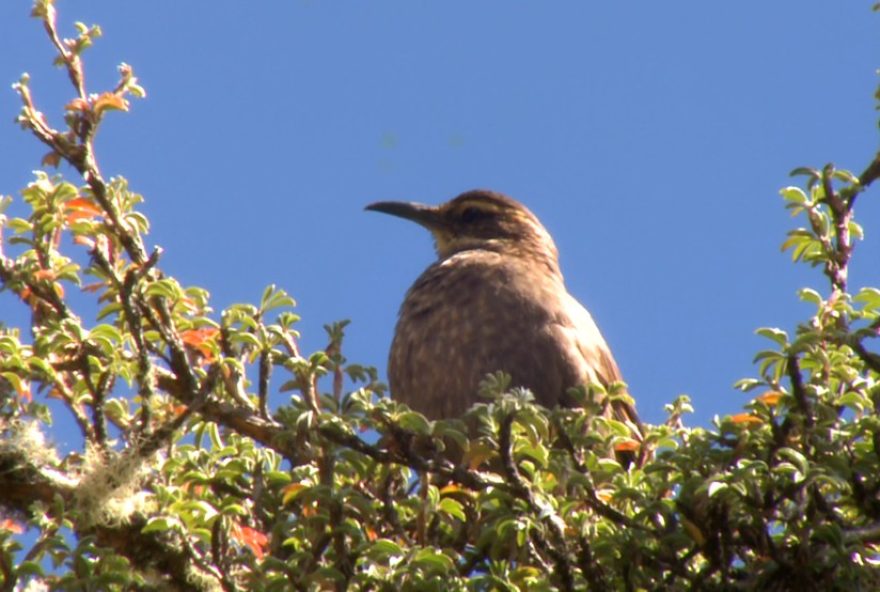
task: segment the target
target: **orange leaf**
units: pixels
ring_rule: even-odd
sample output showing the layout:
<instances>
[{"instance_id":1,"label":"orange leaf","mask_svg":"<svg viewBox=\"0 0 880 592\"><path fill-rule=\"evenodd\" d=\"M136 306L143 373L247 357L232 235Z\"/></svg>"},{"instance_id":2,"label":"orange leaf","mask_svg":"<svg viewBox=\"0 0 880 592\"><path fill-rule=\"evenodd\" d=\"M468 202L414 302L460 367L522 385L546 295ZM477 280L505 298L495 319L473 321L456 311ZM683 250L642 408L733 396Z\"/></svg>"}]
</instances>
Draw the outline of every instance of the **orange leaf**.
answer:
<instances>
[{"instance_id":1,"label":"orange leaf","mask_svg":"<svg viewBox=\"0 0 880 592\"><path fill-rule=\"evenodd\" d=\"M213 327L204 327L197 329L190 329L182 331L180 335L183 342L189 345L196 347L203 345L207 341L213 338L218 333L218 329Z\"/></svg>"},{"instance_id":2,"label":"orange leaf","mask_svg":"<svg viewBox=\"0 0 880 592\"><path fill-rule=\"evenodd\" d=\"M107 286L107 282L97 282L89 284L83 285L81 288L82 291L90 293L94 293Z\"/></svg>"},{"instance_id":3,"label":"orange leaf","mask_svg":"<svg viewBox=\"0 0 880 592\"><path fill-rule=\"evenodd\" d=\"M39 280L51 280L55 279L56 275L54 270L41 269L33 274L34 279Z\"/></svg>"},{"instance_id":4,"label":"orange leaf","mask_svg":"<svg viewBox=\"0 0 880 592\"><path fill-rule=\"evenodd\" d=\"M20 398L24 399L28 402L32 402L32 394L29 381L23 380L17 385L17 392Z\"/></svg>"},{"instance_id":5,"label":"orange leaf","mask_svg":"<svg viewBox=\"0 0 880 592\"><path fill-rule=\"evenodd\" d=\"M199 351L206 359L209 362L213 361L213 353L207 342L214 338L218 334L219 330L213 327L204 327L197 329L191 329L182 331L180 335L183 342L188 345L199 350Z\"/></svg>"},{"instance_id":6,"label":"orange leaf","mask_svg":"<svg viewBox=\"0 0 880 592\"><path fill-rule=\"evenodd\" d=\"M85 198L80 197L69 200L65 204L65 209L67 213L65 217L67 222L71 223L81 219L90 219L103 216L103 210L96 204Z\"/></svg>"},{"instance_id":7,"label":"orange leaf","mask_svg":"<svg viewBox=\"0 0 880 592\"><path fill-rule=\"evenodd\" d=\"M52 388L47 395L49 398L58 399L64 401L67 399L62 392L56 388Z\"/></svg>"},{"instance_id":8,"label":"orange leaf","mask_svg":"<svg viewBox=\"0 0 880 592\"><path fill-rule=\"evenodd\" d=\"M262 560L265 554L266 548L268 545L268 539L265 534L250 527L233 522L231 537L240 543L249 547L258 560Z\"/></svg>"},{"instance_id":9,"label":"orange leaf","mask_svg":"<svg viewBox=\"0 0 880 592\"><path fill-rule=\"evenodd\" d=\"M86 236L81 235L77 235L73 237L73 242L82 246L84 246L90 249L94 248L95 244L94 240ZM70 220L67 221L70 222Z\"/></svg>"},{"instance_id":10,"label":"orange leaf","mask_svg":"<svg viewBox=\"0 0 880 592\"><path fill-rule=\"evenodd\" d=\"M0 520L0 530L3 530L17 534L22 534L25 530L24 526L20 523L12 519L7 518L7 519Z\"/></svg>"},{"instance_id":11,"label":"orange leaf","mask_svg":"<svg viewBox=\"0 0 880 592\"><path fill-rule=\"evenodd\" d=\"M629 438L629 439L622 440L614 445L614 450L618 452L629 452L638 450L642 444L637 440L633 439Z\"/></svg>"},{"instance_id":12,"label":"orange leaf","mask_svg":"<svg viewBox=\"0 0 880 592\"><path fill-rule=\"evenodd\" d=\"M732 422L736 424L752 425L765 423L762 419L750 413L739 413L741 414L736 414L731 417Z\"/></svg>"},{"instance_id":13,"label":"orange leaf","mask_svg":"<svg viewBox=\"0 0 880 592\"><path fill-rule=\"evenodd\" d=\"M85 100L81 98L77 98L72 100L65 106L65 110L72 111L89 111L90 107L89 103Z\"/></svg>"},{"instance_id":14,"label":"orange leaf","mask_svg":"<svg viewBox=\"0 0 880 592\"><path fill-rule=\"evenodd\" d=\"M182 489L187 492L192 494L195 496L201 496L205 492L206 488L203 484L198 483L191 481L187 481L182 484Z\"/></svg>"},{"instance_id":15,"label":"orange leaf","mask_svg":"<svg viewBox=\"0 0 880 592\"><path fill-rule=\"evenodd\" d=\"M757 397L756 400L760 401L769 406L773 406L777 405L782 396L782 393L775 391L768 391L763 394Z\"/></svg>"},{"instance_id":16,"label":"orange leaf","mask_svg":"<svg viewBox=\"0 0 880 592\"><path fill-rule=\"evenodd\" d=\"M93 219L94 215L90 213L77 210L68 212L65 216L65 222L69 225L74 223L80 220L87 219Z\"/></svg>"},{"instance_id":17,"label":"orange leaf","mask_svg":"<svg viewBox=\"0 0 880 592\"><path fill-rule=\"evenodd\" d=\"M313 503L302 507L301 512L302 517L311 517L317 515L317 509L316 504Z\"/></svg>"},{"instance_id":18,"label":"orange leaf","mask_svg":"<svg viewBox=\"0 0 880 592\"><path fill-rule=\"evenodd\" d=\"M128 111L128 102L121 96L114 93L107 92L100 95L94 103L95 112L100 113L106 110L115 110Z\"/></svg>"}]
</instances>

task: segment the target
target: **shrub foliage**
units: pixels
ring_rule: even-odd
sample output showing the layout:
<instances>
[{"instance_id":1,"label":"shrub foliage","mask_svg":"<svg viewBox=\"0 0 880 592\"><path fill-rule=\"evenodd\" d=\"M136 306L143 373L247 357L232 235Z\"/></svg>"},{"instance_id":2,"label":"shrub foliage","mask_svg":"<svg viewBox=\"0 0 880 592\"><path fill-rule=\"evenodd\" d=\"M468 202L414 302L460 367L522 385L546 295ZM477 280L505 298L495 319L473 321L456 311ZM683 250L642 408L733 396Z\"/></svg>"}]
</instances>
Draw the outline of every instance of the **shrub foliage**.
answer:
<instances>
[{"instance_id":1,"label":"shrub foliage","mask_svg":"<svg viewBox=\"0 0 880 592\"><path fill-rule=\"evenodd\" d=\"M143 242L149 225L124 177L104 178L93 140L106 115L145 95L129 65L121 65L116 88L92 94L85 86L83 55L101 29L77 24L75 39L61 39L52 0L36 0L33 13L42 23L74 91L59 129L38 109L25 75L15 86L22 103L18 123L49 148L43 167L66 165L74 179L41 171L21 193L28 215L0 217L0 286L18 297L31 319L27 327L0 327L0 576L4 589L111 590L148 589L195 590L700 590L865 590L880 587L880 384L880 355L870 350L880 330L880 289L848 287L847 270L862 228L853 220L854 203L880 174L880 155L858 176L830 165L794 171L800 184L782 189L785 206L805 225L789 232L783 248L822 273L823 289L804 288L799 295L816 309L792 334L764 327L768 348L756 355L756 375L737 384L754 396L741 413L719 419L709 427L686 427L682 418L691 408L686 396L669 403L665 424L648 427L644 443L654 452L643 466L622 467L608 451L630 444L626 428L601 416L601 401L624 395L623 387L582 389L578 409L542 409L502 375L487 377L480 403L463 420L432 422L387 398L374 369L349 363L342 353L344 322L328 326L328 347L310 354L300 350L291 296L270 285L259 302L213 311L206 289L184 286L161 270L161 253ZM80 431L78 441L63 455L46 438L57 416L66 415ZM290 393L289 403L270 411L266 400L275 388Z\"/></svg>"}]
</instances>

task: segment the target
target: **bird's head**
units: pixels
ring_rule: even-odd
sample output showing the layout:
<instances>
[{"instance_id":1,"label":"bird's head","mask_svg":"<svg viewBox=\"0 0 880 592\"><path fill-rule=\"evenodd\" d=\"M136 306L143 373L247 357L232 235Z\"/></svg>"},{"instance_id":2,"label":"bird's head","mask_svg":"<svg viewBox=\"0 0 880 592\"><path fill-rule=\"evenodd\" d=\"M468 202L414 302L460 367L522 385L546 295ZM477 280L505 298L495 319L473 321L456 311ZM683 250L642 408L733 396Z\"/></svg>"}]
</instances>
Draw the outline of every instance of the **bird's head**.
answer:
<instances>
[{"instance_id":1,"label":"bird's head","mask_svg":"<svg viewBox=\"0 0 880 592\"><path fill-rule=\"evenodd\" d=\"M368 205L365 209L393 215L416 222L428 229L433 235L438 256L442 260L460 252L472 250L483 250L494 251L506 255L544 259L549 264L556 267L558 257L555 245L550 235L534 214L519 202L500 193L486 190L474 190L462 194L448 202L435 206L409 202L378 202Z\"/></svg>"}]
</instances>

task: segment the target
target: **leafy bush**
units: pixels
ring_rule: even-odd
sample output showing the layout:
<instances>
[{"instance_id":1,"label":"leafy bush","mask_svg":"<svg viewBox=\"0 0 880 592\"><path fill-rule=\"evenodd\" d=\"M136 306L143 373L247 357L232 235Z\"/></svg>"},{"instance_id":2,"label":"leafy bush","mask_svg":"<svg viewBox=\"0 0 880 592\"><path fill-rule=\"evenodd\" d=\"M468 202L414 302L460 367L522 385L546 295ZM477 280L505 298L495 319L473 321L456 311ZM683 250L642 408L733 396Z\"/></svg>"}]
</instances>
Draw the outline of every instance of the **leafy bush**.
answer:
<instances>
[{"instance_id":1,"label":"leafy bush","mask_svg":"<svg viewBox=\"0 0 880 592\"><path fill-rule=\"evenodd\" d=\"M0 328L0 501L7 517L0 525L0 567L5 589L250 589L517 590L872 589L880 586L880 424L880 356L868 349L880 329L880 289L847 290L847 269L862 228L853 220L853 204L880 174L880 155L859 177L831 166L794 171L804 183L781 190L786 205L806 226L790 231L784 245L796 260L821 269L829 287L800 293L816 310L791 336L778 329L760 329L769 346L756 357L758 375L737 385L755 395L742 413L717 420L710 428L686 427L687 397L668 404L665 424L648 427L644 443L655 453L641 466L622 467L609 451L627 445L628 430L601 415L599 401L626 393L581 390L578 409L542 409L501 375L486 378L485 400L461 420L432 422L385 397L375 370L347 362L342 352L345 323L328 326L329 346L310 355L300 351L292 298L271 285L258 304L233 305L217 315L204 288L183 286L162 272L160 251L149 251L142 240L149 225L125 179L101 176L93 140L105 116L144 94L130 66L122 64L116 88L92 95L85 88L82 56L101 30L77 24L77 39L60 40L52 0L38 0L33 7L75 89L58 130L36 106L25 75L15 87L23 102L18 122L49 148L44 167L68 163L79 176L75 182L41 171L21 194L31 213L25 218L1 217L0 282L32 313L29 327ZM80 446L62 457L43 437L58 413L70 414L81 434ZM76 287L91 294L100 312L92 324L67 296ZM274 376L291 401L270 414L267 403ZM451 462L450 448L464 452L461 462Z\"/></svg>"}]
</instances>

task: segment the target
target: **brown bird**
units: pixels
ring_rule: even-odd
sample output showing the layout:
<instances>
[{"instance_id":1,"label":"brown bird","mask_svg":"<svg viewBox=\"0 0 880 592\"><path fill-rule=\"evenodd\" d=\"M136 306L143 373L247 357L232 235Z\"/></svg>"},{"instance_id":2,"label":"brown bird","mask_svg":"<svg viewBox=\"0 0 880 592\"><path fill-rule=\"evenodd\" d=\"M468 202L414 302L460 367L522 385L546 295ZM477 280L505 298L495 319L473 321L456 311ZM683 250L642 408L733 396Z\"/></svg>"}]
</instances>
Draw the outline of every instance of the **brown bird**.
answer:
<instances>
[{"instance_id":1,"label":"brown bird","mask_svg":"<svg viewBox=\"0 0 880 592\"><path fill-rule=\"evenodd\" d=\"M428 229L434 237L438 260L426 269L409 290L402 305L390 354L388 374L392 396L432 419L457 417L478 401L478 385L487 374L501 370L512 376L512 385L530 388L539 403L547 407L570 404L567 389L592 382L607 385L622 378L619 368L591 315L566 289L560 270L555 242L536 216L520 203L500 193L474 189L438 206L401 202L376 202L365 208L414 221ZM642 431L634 408L625 401L614 401L607 414L630 425L636 436Z\"/></svg>"}]
</instances>

